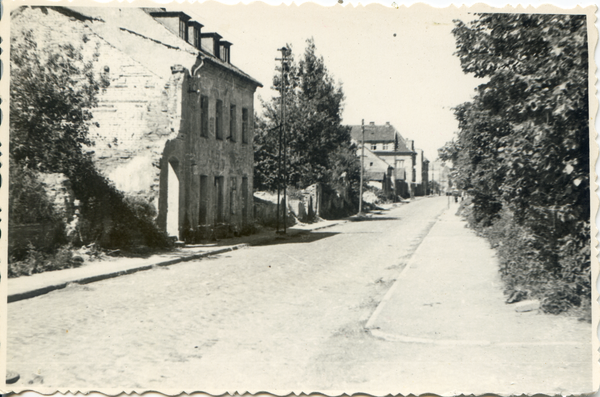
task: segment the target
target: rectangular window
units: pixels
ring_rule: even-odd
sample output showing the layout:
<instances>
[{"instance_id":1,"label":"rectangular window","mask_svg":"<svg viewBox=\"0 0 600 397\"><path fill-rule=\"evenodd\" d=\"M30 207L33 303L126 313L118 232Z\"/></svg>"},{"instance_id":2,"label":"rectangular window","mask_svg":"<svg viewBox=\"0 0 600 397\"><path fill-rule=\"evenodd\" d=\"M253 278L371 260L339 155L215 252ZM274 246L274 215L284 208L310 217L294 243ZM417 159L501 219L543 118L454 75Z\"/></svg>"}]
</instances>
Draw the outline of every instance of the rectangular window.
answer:
<instances>
[{"instance_id":1,"label":"rectangular window","mask_svg":"<svg viewBox=\"0 0 600 397\"><path fill-rule=\"evenodd\" d=\"M209 123L209 118L208 113L209 115L208 106L208 97L204 96L201 96L201 136L206 137L208 137Z\"/></svg>"},{"instance_id":2,"label":"rectangular window","mask_svg":"<svg viewBox=\"0 0 600 397\"><path fill-rule=\"evenodd\" d=\"M249 127L248 113L248 109L244 108L242 110L242 143L248 143Z\"/></svg>"},{"instance_id":3,"label":"rectangular window","mask_svg":"<svg viewBox=\"0 0 600 397\"><path fill-rule=\"evenodd\" d=\"M221 50L221 59L225 62L229 62L229 48L227 47L221 47L220 52Z\"/></svg>"},{"instance_id":4,"label":"rectangular window","mask_svg":"<svg viewBox=\"0 0 600 397\"><path fill-rule=\"evenodd\" d=\"M186 22L180 19L179 24L179 36L183 39L187 41L187 29Z\"/></svg>"},{"instance_id":5,"label":"rectangular window","mask_svg":"<svg viewBox=\"0 0 600 397\"><path fill-rule=\"evenodd\" d=\"M388 144L383 143L385 144L383 144L383 149L381 150L388 150Z\"/></svg>"},{"instance_id":6,"label":"rectangular window","mask_svg":"<svg viewBox=\"0 0 600 397\"><path fill-rule=\"evenodd\" d=\"M200 49L201 47L200 29L196 27L194 29L194 34L193 39L194 43L194 47Z\"/></svg>"},{"instance_id":7,"label":"rectangular window","mask_svg":"<svg viewBox=\"0 0 600 397\"><path fill-rule=\"evenodd\" d=\"M377 144L372 143L371 146L371 150L377 150Z\"/></svg>"},{"instance_id":8,"label":"rectangular window","mask_svg":"<svg viewBox=\"0 0 600 397\"><path fill-rule=\"evenodd\" d=\"M207 224L207 214L209 193L208 190L209 186L208 185L208 176L204 175L200 175L200 192L199 215L199 225L203 225Z\"/></svg>"},{"instance_id":9,"label":"rectangular window","mask_svg":"<svg viewBox=\"0 0 600 397\"><path fill-rule=\"evenodd\" d=\"M223 103L221 100L217 100L216 105L215 125L216 131L216 139L218 139L222 140L223 138Z\"/></svg>"},{"instance_id":10,"label":"rectangular window","mask_svg":"<svg viewBox=\"0 0 600 397\"><path fill-rule=\"evenodd\" d=\"M230 105L230 114L229 137L231 141L235 142L237 138L237 127L236 106L234 105Z\"/></svg>"}]
</instances>

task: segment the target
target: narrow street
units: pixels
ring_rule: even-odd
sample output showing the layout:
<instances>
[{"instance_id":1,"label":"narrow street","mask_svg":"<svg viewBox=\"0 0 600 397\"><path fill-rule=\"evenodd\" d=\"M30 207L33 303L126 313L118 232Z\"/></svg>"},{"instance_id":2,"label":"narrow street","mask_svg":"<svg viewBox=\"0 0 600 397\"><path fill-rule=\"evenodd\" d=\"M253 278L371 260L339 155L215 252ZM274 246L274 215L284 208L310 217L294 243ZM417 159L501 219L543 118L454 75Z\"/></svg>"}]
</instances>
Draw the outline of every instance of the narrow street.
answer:
<instances>
[{"instance_id":1,"label":"narrow street","mask_svg":"<svg viewBox=\"0 0 600 397\"><path fill-rule=\"evenodd\" d=\"M157 390L165 391L202 390L217 393L225 391L338 391L403 392L450 391L469 375L493 376L479 381L483 389L471 392L497 391L513 370L528 379L527 386L538 387L530 378L553 378L547 374L523 374L518 367L511 368L511 356L506 356L505 369L486 364L487 348L474 346L441 346L395 342L376 338L365 331L365 325L412 255L447 207L446 196L422 199L373 216L370 220L347 223L275 244L249 248L210 258L142 272L83 286L76 285L35 298L9 304L8 367L22 375L17 387L56 388L78 386L82 389ZM589 366L559 367L568 377ZM444 385L448 390L427 390L437 376L436 385ZM468 362L467 366L453 367L452 357ZM585 372L570 381L584 383L588 376ZM553 346L552 353L564 356L561 346ZM456 204L452 203L450 217L456 209ZM439 321L448 321L448 313Z\"/></svg>"}]
</instances>

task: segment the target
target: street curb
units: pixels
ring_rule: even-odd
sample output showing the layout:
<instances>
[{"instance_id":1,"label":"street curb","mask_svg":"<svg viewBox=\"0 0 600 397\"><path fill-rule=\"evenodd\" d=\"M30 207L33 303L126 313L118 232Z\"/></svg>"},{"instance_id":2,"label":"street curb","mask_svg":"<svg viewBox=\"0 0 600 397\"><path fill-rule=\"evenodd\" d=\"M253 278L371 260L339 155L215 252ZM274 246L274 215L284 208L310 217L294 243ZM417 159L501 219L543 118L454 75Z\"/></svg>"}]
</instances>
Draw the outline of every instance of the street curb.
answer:
<instances>
[{"instance_id":1,"label":"street curb","mask_svg":"<svg viewBox=\"0 0 600 397\"><path fill-rule=\"evenodd\" d=\"M133 268L106 273L63 282L24 292L7 295L7 303L15 302L40 296L56 290L63 289L70 284L78 284L83 285L121 276L132 274L137 272L149 270L156 267L163 267L173 265L179 263L198 259L209 256L236 250L241 248L248 247L270 241L273 237L269 236L252 243L243 243L228 247L177 258L155 263L141 265ZM348 222L347 219L336 223L322 226L308 230L300 230L299 233L306 232L311 232L343 224Z\"/></svg>"},{"instance_id":2,"label":"street curb","mask_svg":"<svg viewBox=\"0 0 600 397\"><path fill-rule=\"evenodd\" d=\"M157 267L164 267L183 262L189 261L240 249L249 246L246 242L233 246L177 258L141 266L119 271L82 278L47 286L33 290L15 294L9 294L6 301L9 303L32 298L48 293L52 291L65 288L70 284L78 284L82 285L131 274L141 271L145 271Z\"/></svg>"},{"instance_id":3,"label":"street curb","mask_svg":"<svg viewBox=\"0 0 600 397\"><path fill-rule=\"evenodd\" d=\"M332 227L337 226L341 224L344 224L348 222L348 220L344 220L333 224L326 225L309 230L309 232L316 231L316 230L320 230Z\"/></svg>"},{"instance_id":4,"label":"street curb","mask_svg":"<svg viewBox=\"0 0 600 397\"><path fill-rule=\"evenodd\" d=\"M415 343L422 344L426 344L442 346L489 346L506 347L529 346L580 346L582 343L575 341L537 341L533 342L529 341L517 342L493 342L485 340L436 339L416 337L398 334L392 334L376 329L367 329L373 337L393 342Z\"/></svg>"},{"instance_id":5,"label":"street curb","mask_svg":"<svg viewBox=\"0 0 600 397\"><path fill-rule=\"evenodd\" d=\"M441 215L445 212L443 210L435 219L427 229L425 234L414 251L412 253L410 258L406 263L404 267L400 272L391 288L387 292L377 306L375 310L368 320L364 327L367 331L372 332L373 324L377 319L379 315L398 287L399 283L403 276L408 270L415 259L414 259L417 253L421 248L423 243L433 228L438 222Z\"/></svg>"}]
</instances>

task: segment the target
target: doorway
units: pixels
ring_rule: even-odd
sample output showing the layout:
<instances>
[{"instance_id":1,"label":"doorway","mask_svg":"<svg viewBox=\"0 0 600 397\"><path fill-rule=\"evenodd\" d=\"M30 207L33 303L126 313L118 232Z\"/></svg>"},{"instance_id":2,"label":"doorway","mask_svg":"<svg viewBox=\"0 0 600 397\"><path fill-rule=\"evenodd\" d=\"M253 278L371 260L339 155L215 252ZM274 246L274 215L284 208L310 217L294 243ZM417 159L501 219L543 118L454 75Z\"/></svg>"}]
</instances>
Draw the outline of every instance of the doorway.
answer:
<instances>
[{"instance_id":1,"label":"doorway","mask_svg":"<svg viewBox=\"0 0 600 397\"><path fill-rule=\"evenodd\" d=\"M168 166L167 201L167 219L166 230L168 235L177 237L179 240L179 209L180 183L178 175L179 162L175 159L171 159Z\"/></svg>"}]
</instances>

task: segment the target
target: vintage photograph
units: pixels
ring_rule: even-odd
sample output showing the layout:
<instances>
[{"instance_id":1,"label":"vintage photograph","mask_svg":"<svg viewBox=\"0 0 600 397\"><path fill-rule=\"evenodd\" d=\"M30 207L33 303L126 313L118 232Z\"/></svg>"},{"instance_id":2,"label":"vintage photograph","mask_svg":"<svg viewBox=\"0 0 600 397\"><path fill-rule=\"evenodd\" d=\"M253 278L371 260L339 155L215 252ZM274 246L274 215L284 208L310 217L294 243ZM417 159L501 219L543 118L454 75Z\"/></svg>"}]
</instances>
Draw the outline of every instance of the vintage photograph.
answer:
<instances>
[{"instance_id":1,"label":"vintage photograph","mask_svg":"<svg viewBox=\"0 0 600 397\"><path fill-rule=\"evenodd\" d=\"M273 6L258 2L232 6L213 1L186 3L7 2L3 13L2 143L2 287L6 294L6 331L1 342L7 378L2 392L118 392L297 393L440 394L588 394L598 389L596 290L595 217L599 200L591 187L597 154L593 121L596 113L594 48L597 44L594 7L497 9L486 6L436 8L426 5L357 5L339 3L328 7L312 3Z\"/></svg>"}]
</instances>

